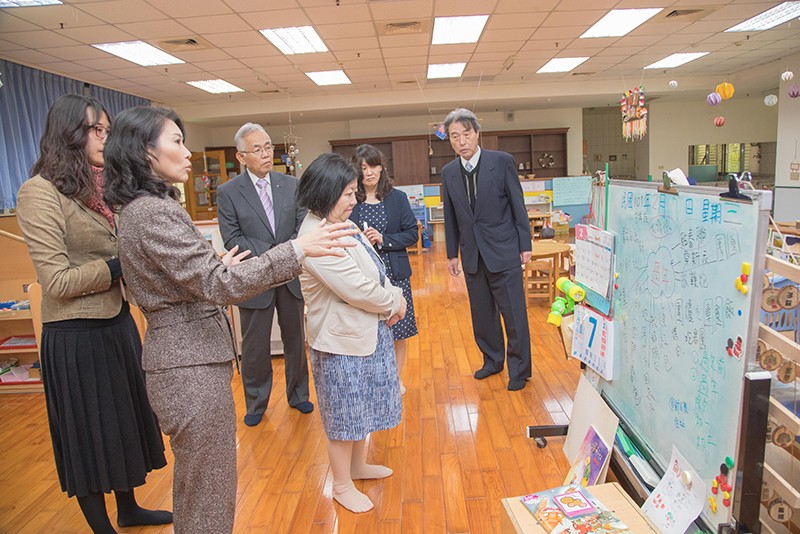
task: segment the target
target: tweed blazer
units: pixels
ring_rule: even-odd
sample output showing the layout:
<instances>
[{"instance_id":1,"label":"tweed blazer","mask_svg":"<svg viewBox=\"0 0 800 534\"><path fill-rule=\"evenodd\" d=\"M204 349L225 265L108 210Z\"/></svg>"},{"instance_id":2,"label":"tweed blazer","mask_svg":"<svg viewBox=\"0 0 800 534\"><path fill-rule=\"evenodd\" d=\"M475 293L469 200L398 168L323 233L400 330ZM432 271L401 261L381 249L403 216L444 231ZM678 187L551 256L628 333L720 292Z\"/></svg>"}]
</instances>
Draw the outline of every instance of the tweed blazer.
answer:
<instances>
[{"instance_id":1,"label":"tweed blazer","mask_svg":"<svg viewBox=\"0 0 800 534\"><path fill-rule=\"evenodd\" d=\"M81 318L110 318L119 314L122 304L122 296L119 282L112 284L111 273L105 261L118 255L115 229L104 216L90 209L79 200L71 199L60 193L52 183L38 174L22 184L17 196L17 218L28 248L42 291L42 322L50 322Z\"/></svg>"},{"instance_id":2,"label":"tweed blazer","mask_svg":"<svg viewBox=\"0 0 800 534\"><path fill-rule=\"evenodd\" d=\"M379 284L380 274L369 252L358 243L355 247L344 248L345 257L330 256L315 258L306 258L300 281L308 311L307 324L307 333L309 345L316 350L338 354L357 356L367 356L375 352L377 344L378 323L397 313L401 307L402 290L392 285L387 276L384 285ZM302 224L298 235L302 235L318 225L321 219L309 212ZM354 237L344 237L341 241L353 241ZM362 236L364 242L368 243L367 237Z\"/></svg>"},{"instance_id":3,"label":"tweed blazer","mask_svg":"<svg viewBox=\"0 0 800 534\"><path fill-rule=\"evenodd\" d=\"M302 269L290 241L275 247L256 258L228 268L192 222L187 212L174 199L143 196L126 205L120 213L119 236L120 258L128 287L148 321L143 351L143 370L150 371L228 361L234 358L234 345L227 315L219 306L253 297L269 288L286 282L299 274Z\"/></svg>"},{"instance_id":4,"label":"tweed blazer","mask_svg":"<svg viewBox=\"0 0 800 534\"><path fill-rule=\"evenodd\" d=\"M417 220L413 213L406 193L398 189L391 189L382 201L384 205L387 221L386 230L383 234L383 244L377 249L388 254L393 280L405 280L411 277L412 271L408 256L407 247L415 245L419 237L417 226ZM361 211L364 204L360 202L354 208L349 219L356 223L359 228L363 230L363 217Z\"/></svg>"}]
</instances>

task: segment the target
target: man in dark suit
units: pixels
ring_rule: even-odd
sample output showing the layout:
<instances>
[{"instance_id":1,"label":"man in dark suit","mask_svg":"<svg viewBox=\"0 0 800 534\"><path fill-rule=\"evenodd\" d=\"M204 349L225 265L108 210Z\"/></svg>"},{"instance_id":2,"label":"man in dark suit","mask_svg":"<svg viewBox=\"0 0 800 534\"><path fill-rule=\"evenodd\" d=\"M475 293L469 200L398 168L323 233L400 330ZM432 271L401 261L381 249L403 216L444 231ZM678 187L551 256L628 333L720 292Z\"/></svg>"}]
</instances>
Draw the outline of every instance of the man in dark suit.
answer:
<instances>
[{"instance_id":1,"label":"man in dark suit","mask_svg":"<svg viewBox=\"0 0 800 534\"><path fill-rule=\"evenodd\" d=\"M217 189L218 217L221 235L228 250L238 244L240 251L250 250L253 256L259 256L273 247L295 238L306 213L295 201L297 178L272 171L274 147L268 134L259 124L247 123L240 128L235 137L238 161L246 167L245 171ZM271 336L273 316L276 309L283 342L287 398L289 405L304 413L310 413L314 407L309 401L308 368L305 350L304 326L304 304L298 278L270 290L252 299L238 303L242 328L242 376L246 405L245 425L254 426L260 422L267 407L272 387Z\"/></svg>"},{"instance_id":2,"label":"man in dark suit","mask_svg":"<svg viewBox=\"0 0 800 534\"><path fill-rule=\"evenodd\" d=\"M445 166L442 171L442 193L449 273L456 278L460 273L458 256L460 252L470 303L473 328L477 344L483 354L483 367L475 372L475 379L482 379L502 371L507 353L509 378L508 390L521 390L531 375L530 339L521 265L530 261L532 247L530 225L513 157L508 153L482 149L478 146L480 126L475 114L463 107L453 111L445 118L444 125L452 147L459 157ZM506 350L500 319L501 314L508 338Z\"/></svg>"}]
</instances>

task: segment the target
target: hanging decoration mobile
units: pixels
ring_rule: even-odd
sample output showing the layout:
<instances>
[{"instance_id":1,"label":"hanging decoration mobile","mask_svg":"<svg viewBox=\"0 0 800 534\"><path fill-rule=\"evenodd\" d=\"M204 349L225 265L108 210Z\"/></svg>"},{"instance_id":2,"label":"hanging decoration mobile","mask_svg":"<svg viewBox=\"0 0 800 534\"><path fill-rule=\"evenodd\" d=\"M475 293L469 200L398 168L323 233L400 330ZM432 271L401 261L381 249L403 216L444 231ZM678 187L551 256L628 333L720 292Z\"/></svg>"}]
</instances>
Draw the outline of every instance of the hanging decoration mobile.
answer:
<instances>
[{"instance_id":1,"label":"hanging decoration mobile","mask_svg":"<svg viewBox=\"0 0 800 534\"><path fill-rule=\"evenodd\" d=\"M620 103L622 119L622 135L626 141L641 139L647 134L647 110L645 106L645 91L641 85L625 92Z\"/></svg>"}]
</instances>

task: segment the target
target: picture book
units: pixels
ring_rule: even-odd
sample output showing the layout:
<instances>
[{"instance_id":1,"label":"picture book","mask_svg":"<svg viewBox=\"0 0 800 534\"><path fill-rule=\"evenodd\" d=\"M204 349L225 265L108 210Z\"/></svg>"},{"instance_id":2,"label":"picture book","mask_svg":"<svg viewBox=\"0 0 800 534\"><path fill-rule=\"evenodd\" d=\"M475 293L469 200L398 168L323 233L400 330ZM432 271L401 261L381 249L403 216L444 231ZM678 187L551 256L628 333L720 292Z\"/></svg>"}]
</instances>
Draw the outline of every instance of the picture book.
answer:
<instances>
[{"instance_id":1,"label":"picture book","mask_svg":"<svg viewBox=\"0 0 800 534\"><path fill-rule=\"evenodd\" d=\"M601 503L592 496L587 488L573 484L527 495L521 498L522 503L532 514L546 531L553 534L622 534L631 532L625 524Z\"/></svg>"},{"instance_id":2,"label":"picture book","mask_svg":"<svg viewBox=\"0 0 800 534\"><path fill-rule=\"evenodd\" d=\"M604 482L599 477L610 457L610 448L597 432L594 426L590 425L580 448L575 458L572 459L571 468L565 479L564 484L578 484L585 487Z\"/></svg>"}]
</instances>

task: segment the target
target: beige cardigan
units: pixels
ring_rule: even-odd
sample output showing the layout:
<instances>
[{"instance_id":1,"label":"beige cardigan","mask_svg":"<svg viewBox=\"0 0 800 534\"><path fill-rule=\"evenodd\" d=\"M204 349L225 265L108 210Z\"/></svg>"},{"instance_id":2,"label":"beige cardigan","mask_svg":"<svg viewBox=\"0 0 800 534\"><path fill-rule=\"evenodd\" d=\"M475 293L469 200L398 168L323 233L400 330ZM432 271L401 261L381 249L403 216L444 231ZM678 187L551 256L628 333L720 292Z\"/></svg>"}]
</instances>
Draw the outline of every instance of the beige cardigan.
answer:
<instances>
[{"instance_id":1,"label":"beige cardigan","mask_svg":"<svg viewBox=\"0 0 800 534\"><path fill-rule=\"evenodd\" d=\"M368 356L376 350L378 322L387 319L398 312L401 306L402 290L392 285L387 276L382 287L379 282L379 272L367 250L358 243L355 247L342 249L347 253L344 257L329 256L317 258L306 258L300 278L303 295L308 309L307 332L309 345L316 350L338 354L358 356ZM309 212L302 224L298 236L303 235L319 224L321 219ZM345 237L341 241L354 241L354 237Z\"/></svg>"}]
</instances>

